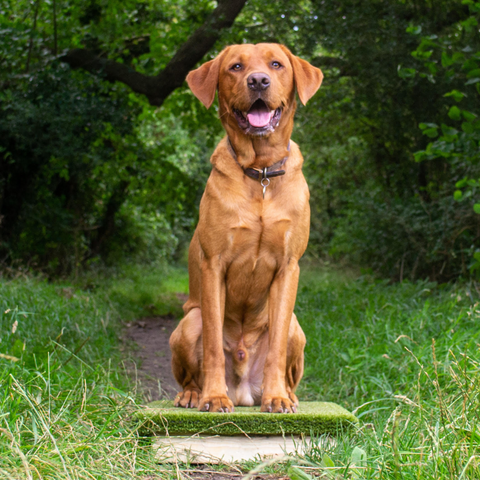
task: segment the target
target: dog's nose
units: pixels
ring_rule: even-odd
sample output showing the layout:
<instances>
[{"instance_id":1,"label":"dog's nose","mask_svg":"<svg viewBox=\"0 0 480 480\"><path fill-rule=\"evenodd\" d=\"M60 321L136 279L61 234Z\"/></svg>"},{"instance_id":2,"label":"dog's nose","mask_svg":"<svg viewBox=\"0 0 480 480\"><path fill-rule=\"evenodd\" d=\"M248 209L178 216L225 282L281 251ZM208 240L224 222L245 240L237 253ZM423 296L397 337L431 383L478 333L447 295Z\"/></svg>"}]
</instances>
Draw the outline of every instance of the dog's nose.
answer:
<instances>
[{"instance_id":1,"label":"dog's nose","mask_svg":"<svg viewBox=\"0 0 480 480\"><path fill-rule=\"evenodd\" d=\"M247 83L249 88L255 91L259 91L267 89L270 85L271 80L269 76L265 73L254 73L248 76Z\"/></svg>"}]
</instances>

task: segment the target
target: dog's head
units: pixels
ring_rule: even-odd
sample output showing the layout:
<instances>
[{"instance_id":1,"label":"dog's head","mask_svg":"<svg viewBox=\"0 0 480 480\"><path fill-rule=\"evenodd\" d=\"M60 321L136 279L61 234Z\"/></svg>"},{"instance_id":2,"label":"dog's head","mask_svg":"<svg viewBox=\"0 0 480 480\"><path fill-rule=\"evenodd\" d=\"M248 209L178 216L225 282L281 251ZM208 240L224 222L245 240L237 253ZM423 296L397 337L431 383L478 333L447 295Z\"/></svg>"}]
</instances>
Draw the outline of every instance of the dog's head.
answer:
<instances>
[{"instance_id":1,"label":"dog's head","mask_svg":"<svg viewBox=\"0 0 480 480\"><path fill-rule=\"evenodd\" d=\"M208 108L212 105L217 89L219 94L220 114L223 123L245 134L255 136L272 134L282 123L291 122L295 108L295 88L303 105L313 96L320 86L323 78L321 70L292 54L285 46L277 44L247 44L226 47L214 60L208 62L188 74L187 79L188 84L195 96Z\"/></svg>"}]
</instances>

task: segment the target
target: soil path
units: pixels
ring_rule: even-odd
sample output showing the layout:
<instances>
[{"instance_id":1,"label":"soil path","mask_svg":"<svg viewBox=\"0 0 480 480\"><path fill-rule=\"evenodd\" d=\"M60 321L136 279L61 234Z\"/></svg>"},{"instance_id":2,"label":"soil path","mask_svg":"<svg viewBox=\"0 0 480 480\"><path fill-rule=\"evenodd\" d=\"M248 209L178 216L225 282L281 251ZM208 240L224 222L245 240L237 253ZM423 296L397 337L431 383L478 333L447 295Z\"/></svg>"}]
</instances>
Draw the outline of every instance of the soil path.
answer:
<instances>
[{"instance_id":1,"label":"soil path","mask_svg":"<svg viewBox=\"0 0 480 480\"><path fill-rule=\"evenodd\" d=\"M126 324L125 338L129 346L130 354L134 361L131 372L133 378L137 380L147 402L162 399L173 399L179 391L179 387L174 378L171 369L171 352L169 346L169 338L178 323L173 317L152 317L144 318Z\"/></svg>"}]
</instances>

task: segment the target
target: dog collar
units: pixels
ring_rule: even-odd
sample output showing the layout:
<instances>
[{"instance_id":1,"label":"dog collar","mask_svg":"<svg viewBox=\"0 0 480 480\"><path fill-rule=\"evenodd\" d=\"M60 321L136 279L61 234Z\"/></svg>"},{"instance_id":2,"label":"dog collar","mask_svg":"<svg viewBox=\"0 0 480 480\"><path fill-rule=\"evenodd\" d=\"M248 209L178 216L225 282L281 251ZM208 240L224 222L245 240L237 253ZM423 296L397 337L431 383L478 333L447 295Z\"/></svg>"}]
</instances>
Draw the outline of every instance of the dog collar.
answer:
<instances>
[{"instance_id":1,"label":"dog collar","mask_svg":"<svg viewBox=\"0 0 480 480\"><path fill-rule=\"evenodd\" d=\"M251 178L260 182L263 188L263 197L264 197L266 188L270 185L270 178L284 175L286 173L284 169L280 169L286 162L288 158L288 155L281 160L270 166L262 169L253 168L251 167L245 168L238 162L236 153L231 142L229 138L227 137L229 147L234 158L237 163L242 169L245 175ZM290 140L287 147L288 152L290 150Z\"/></svg>"}]
</instances>

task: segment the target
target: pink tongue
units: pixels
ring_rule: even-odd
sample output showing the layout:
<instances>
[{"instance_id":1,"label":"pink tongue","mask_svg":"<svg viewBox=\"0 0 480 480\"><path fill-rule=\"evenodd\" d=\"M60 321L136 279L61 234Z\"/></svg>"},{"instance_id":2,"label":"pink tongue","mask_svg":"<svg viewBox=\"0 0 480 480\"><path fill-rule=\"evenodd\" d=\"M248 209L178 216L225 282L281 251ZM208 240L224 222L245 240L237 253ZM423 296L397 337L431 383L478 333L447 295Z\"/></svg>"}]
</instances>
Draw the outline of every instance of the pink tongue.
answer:
<instances>
[{"instance_id":1,"label":"pink tongue","mask_svg":"<svg viewBox=\"0 0 480 480\"><path fill-rule=\"evenodd\" d=\"M270 112L266 109L255 109L247 114L248 119L250 124L254 127L264 127L269 123L270 119Z\"/></svg>"}]
</instances>

